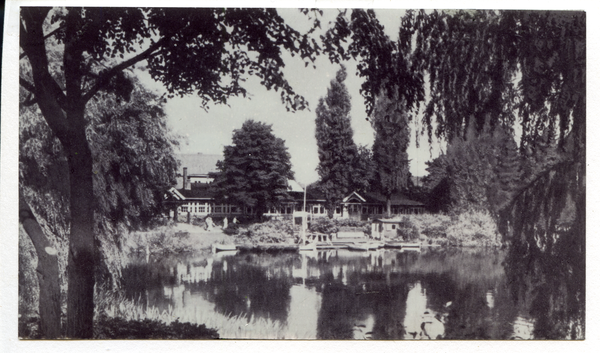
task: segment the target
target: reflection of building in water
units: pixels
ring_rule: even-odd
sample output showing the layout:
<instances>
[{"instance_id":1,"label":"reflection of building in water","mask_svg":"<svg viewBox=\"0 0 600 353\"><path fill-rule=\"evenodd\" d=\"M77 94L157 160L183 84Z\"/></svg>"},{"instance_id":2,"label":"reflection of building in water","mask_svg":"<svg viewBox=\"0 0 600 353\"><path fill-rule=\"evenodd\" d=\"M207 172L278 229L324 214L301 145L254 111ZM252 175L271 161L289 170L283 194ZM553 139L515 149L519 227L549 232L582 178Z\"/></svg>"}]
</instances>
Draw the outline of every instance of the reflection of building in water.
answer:
<instances>
[{"instance_id":1,"label":"reflection of building in water","mask_svg":"<svg viewBox=\"0 0 600 353\"><path fill-rule=\"evenodd\" d=\"M310 252L302 252L300 256L301 256L301 264L300 268L295 267L297 266L292 267L291 271L285 271L284 273L280 273L281 277L289 277L290 275L294 278L302 279L304 285L306 278L318 278L320 275L320 268L317 266L308 266L308 262L310 258L316 259L316 252Z\"/></svg>"},{"instance_id":2,"label":"reflection of building in water","mask_svg":"<svg viewBox=\"0 0 600 353\"><path fill-rule=\"evenodd\" d=\"M177 283L194 283L205 282L211 278L213 266L214 259L209 257L206 261L206 265L187 265L180 263L176 265L175 272ZM226 262L224 262L224 266L226 270Z\"/></svg>"},{"instance_id":3,"label":"reflection of building in water","mask_svg":"<svg viewBox=\"0 0 600 353\"><path fill-rule=\"evenodd\" d=\"M515 320L513 324L513 334L512 338L517 339L525 339L529 340L534 338L533 334L534 324L533 320L524 318L519 315Z\"/></svg>"},{"instance_id":4,"label":"reflection of building in water","mask_svg":"<svg viewBox=\"0 0 600 353\"><path fill-rule=\"evenodd\" d=\"M341 280L344 285L347 285L348 281L348 267L345 263L344 265L342 265L340 273L341 273Z\"/></svg>"}]
</instances>

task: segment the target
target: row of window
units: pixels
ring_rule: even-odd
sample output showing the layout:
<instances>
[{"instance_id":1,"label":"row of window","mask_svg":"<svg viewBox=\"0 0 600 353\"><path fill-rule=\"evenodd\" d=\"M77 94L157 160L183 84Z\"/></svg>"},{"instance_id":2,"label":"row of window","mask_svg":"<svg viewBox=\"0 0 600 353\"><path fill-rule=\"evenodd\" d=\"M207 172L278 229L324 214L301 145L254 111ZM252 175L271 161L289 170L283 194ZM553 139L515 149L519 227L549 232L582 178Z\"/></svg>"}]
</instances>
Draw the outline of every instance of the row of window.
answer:
<instances>
[{"instance_id":1,"label":"row of window","mask_svg":"<svg viewBox=\"0 0 600 353\"><path fill-rule=\"evenodd\" d=\"M200 213L223 213L227 214L232 213L241 213L242 211L238 207L229 205L210 205L203 203L193 202L181 207L181 212ZM356 204L352 204L347 207L349 213L376 214L383 214L386 209L382 206L364 206ZM267 212L267 214L292 214L293 210L298 211L302 211L302 205L297 204L295 208L291 205L270 208ZM423 210L420 208L404 208L397 206L392 206L391 210L393 214L410 214L419 213ZM305 210L314 214L325 214L326 211L323 205L307 205ZM253 214L253 208L251 207L245 207L245 214ZM338 206L335 210L335 215L342 215L342 209Z\"/></svg>"},{"instance_id":2,"label":"row of window","mask_svg":"<svg viewBox=\"0 0 600 353\"><path fill-rule=\"evenodd\" d=\"M218 205L220 206L213 205L209 205L195 202L197 203L189 203L186 205L180 207L181 212L200 213L240 213L239 208L235 206L225 205Z\"/></svg>"}]
</instances>

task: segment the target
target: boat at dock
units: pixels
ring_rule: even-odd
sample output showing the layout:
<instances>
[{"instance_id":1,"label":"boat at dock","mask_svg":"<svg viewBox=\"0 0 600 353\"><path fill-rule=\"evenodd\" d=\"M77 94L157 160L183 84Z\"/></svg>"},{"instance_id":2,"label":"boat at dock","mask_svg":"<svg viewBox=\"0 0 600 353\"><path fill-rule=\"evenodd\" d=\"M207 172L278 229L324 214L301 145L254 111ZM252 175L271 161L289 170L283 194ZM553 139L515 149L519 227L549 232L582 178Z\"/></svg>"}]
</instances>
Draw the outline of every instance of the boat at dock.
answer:
<instances>
[{"instance_id":1,"label":"boat at dock","mask_svg":"<svg viewBox=\"0 0 600 353\"><path fill-rule=\"evenodd\" d=\"M380 242L353 242L355 243L347 244L347 248L350 250L363 251L376 250L382 247L383 247L384 244Z\"/></svg>"},{"instance_id":2,"label":"boat at dock","mask_svg":"<svg viewBox=\"0 0 600 353\"><path fill-rule=\"evenodd\" d=\"M347 247L349 250L360 251L368 251L369 249L369 247L367 243L351 243L353 244L348 244Z\"/></svg>"},{"instance_id":3,"label":"boat at dock","mask_svg":"<svg viewBox=\"0 0 600 353\"><path fill-rule=\"evenodd\" d=\"M233 251L237 250L237 248L235 244L214 244L213 243L212 248L213 253L214 253L222 251Z\"/></svg>"},{"instance_id":4,"label":"boat at dock","mask_svg":"<svg viewBox=\"0 0 600 353\"><path fill-rule=\"evenodd\" d=\"M413 243L405 242L386 242L384 246L385 248L406 249L419 249L421 246L421 244L417 242Z\"/></svg>"}]
</instances>

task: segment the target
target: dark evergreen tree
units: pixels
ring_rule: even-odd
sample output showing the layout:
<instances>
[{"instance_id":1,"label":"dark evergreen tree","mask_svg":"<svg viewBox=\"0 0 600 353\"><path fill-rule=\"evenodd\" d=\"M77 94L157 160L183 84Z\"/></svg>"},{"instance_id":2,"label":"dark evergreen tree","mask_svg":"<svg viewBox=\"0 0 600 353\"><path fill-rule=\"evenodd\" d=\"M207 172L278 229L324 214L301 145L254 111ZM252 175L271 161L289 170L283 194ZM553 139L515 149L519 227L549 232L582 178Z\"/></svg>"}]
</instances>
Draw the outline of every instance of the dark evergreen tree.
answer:
<instances>
[{"instance_id":1,"label":"dark evergreen tree","mask_svg":"<svg viewBox=\"0 0 600 353\"><path fill-rule=\"evenodd\" d=\"M335 208L342 200L355 187L353 179L355 165L358 155L358 151L353 139L353 131L351 125L350 108L351 110L350 96L344 83L347 75L345 67L343 65L331 82L325 99L321 98L316 109L316 138L318 147L319 161L317 169L319 176L319 186L325 197L328 216L332 218Z\"/></svg>"},{"instance_id":2,"label":"dark evergreen tree","mask_svg":"<svg viewBox=\"0 0 600 353\"><path fill-rule=\"evenodd\" d=\"M423 178L423 187L427 194L427 198L426 202L428 209L432 212L447 212L451 211L452 201L450 194L451 185L450 182L450 172L448 162L444 153L433 160L426 162L428 175Z\"/></svg>"},{"instance_id":3,"label":"dark evergreen tree","mask_svg":"<svg viewBox=\"0 0 600 353\"><path fill-rule=\"evenodd\" d=\"M375 168L373 160L373 153L369 147L362 145L358 145L357 156L353 164L353 171L352 180L353 190L361 192L366 192L370 191L374 183L375 173Z\"/></svg>"},{"instance_id":4,"label":"dark evergreen tree","mask_svg":"<svg viewBox=\"0 0 600 353\"><path fill-rule=\"evenodd\" d=\"M494 132L486 131L477 136L474 129L470 129L465 138L457 137L449 144L446 152L429 163L427 169L429 174L424 182L434 203L433 209L456 212L458 213L470 210L486 210L495 215L510 201L513 193L521 187L522 183L520 176L522 164L516 143L511 135L498 126Z\"/></svg>"},{"instance_id":5,"label":"dark evergreen tree","mask_svg":"<svg viewBox=\"0 0 600 353\"><path fill-rule=\"evenodd\" d=\"M233 145L224 147L224 159L218 162L217 166L219 173L213 174L214 180L210 187L215 191L217 199L243 207L253 207L255 218L259 219L271 207L278 207L282 202L290 199L288 192L288 180L293 180L294 176L291 166L290 156L285 145L285 141L273 135L271 125L251 120L247 120L239 130L234 130L232 139Z\"/></svg>"},{"instance_id":6,"label":"dark evergreen tree","mask_svg":"<svg viewBox=\"0 0 600 353\"><path fill-rule=\"evenodd\" d=\"M408 186L409 176L409 161L407 151L410 140L409 117L405 103L397 95L392 98L383 93L377 97L371 119L371 123L375 131L375 139L373 145L374 188L386 197L387 211L388 218L391 216L391 196L395 193L405 190Z\"/></svg>"}]
</instances>

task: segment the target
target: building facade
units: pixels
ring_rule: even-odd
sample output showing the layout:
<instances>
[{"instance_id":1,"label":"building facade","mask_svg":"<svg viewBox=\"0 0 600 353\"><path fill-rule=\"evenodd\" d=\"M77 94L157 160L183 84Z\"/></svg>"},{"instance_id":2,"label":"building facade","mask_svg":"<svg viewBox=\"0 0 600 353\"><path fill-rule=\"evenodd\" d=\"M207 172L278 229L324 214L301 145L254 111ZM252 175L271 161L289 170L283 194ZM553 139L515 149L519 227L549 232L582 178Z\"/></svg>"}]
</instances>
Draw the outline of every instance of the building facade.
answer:
<instances>
[{"instance_id":1,"label":"building facade","mask_svg":"<svg viewBox=\"0 0 600 353\"><path fill-rule=\"evenodd\" d=\"M182 215L190 217L205 217L209 215L216 217L238 217L254 215L253 207L241 207L236 205L216 203L214 195L210 187L211 179L208 174L217 172L216 163L223 156L217 155L195 154L179 155L183 168L183 173L178 179L178 184L166 192L165 201L171 211L171 217ZM344 198L334 211L334 218L365 220L385 217L386 211L386 197L376 193L365 193L353 192ZM293 179L287 183L292 200L275 207L270 208L264 216L276 219L293 219L298 212L302 212L305 201L304 189ZM424 204L409 199L400 194L396 194L391 197L391 209L393 215L408 214L417 214L425 212ZM328 216L325 207L325 198L319 191L309 188L306 192L306 202L305 209L310 219Z\"/></svg>"}]
</instances>

